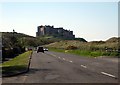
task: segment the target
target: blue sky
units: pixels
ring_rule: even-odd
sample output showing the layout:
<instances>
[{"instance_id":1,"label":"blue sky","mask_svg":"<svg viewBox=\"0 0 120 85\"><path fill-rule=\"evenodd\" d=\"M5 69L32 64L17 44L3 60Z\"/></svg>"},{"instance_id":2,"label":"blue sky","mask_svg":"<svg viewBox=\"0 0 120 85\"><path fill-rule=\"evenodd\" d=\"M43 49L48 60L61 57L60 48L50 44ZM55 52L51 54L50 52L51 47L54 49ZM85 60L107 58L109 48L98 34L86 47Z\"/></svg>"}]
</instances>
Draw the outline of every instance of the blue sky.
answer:
<instances>
[{"instance_id":1,"label":"blue sky","mask_svg":"<svg viewBox=\"0 0 120 85\"><path fill-rule=\"evenodd\" d=\"M62 27L65 29L72 30L76 37L80 37L84 38L88 41L99 40L106 40L110 38L110 37L114 37L118 36L118 3L116 2L30 2L5 2L0 5L1 13L1 23L0 27L1 29L0 31L12 31L14 28L16 32L18 32L28 34L34 36L36 35L37 27L37 26L42 25L53 25L56 27Z\"/></svg>"}]
</instances>

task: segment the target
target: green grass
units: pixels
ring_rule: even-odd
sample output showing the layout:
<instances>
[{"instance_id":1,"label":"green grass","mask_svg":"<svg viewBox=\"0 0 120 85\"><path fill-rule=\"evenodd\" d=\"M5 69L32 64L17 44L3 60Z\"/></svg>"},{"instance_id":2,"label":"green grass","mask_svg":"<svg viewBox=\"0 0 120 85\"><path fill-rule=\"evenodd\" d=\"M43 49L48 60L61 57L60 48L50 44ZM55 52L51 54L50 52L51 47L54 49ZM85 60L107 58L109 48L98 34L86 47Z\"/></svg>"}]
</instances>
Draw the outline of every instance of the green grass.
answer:
<instances>
[{"instance_id":1,"label":"green grass","mask_svg":"<svg viewBox=\"0 0 120 85\"><path fill-rule=\"evenodd\" d=\"M90 56L89 52L87 51L74 50L69 50L61 49L53 48L49 48L50 51L59 52L67 53L72 54L83 56Z\"/></svg>"},{"instance_id":2,"label":"green grass","mask_svg":"<svg viewBox=\"0 0 120 85\"><path fill-rule=\"evenodd\" d=\"M27 51L29 52L26 52L22 54L20 54L20 55L16 57L11 60L5 62L1 64L0 65L1 67L2 65L2 73L5 74L12 74L17 73L22 71L27 70L28 65L29 61L29 56L30 56L32 51Z\"/></svg>"},{"instance_id":3,"label":"green grass","mask_svg":"<svg viewBox=\"0 0 120 85\"><path fill-rule=\"evenodd\" d=\"M47 48L51 51L58 52L65 52L65 50L63 49L51 48Z\"/></svg>"},{"instance_id":4,"label":"green grass","mask_svg":"<svg viewBox=\"0 0 120 85\"><path fill-rule=\"evenodd\" d=\"M62 49L60 48L65 49L69 47L69 46L73 46L79 48L77 49L85 50L90 51L88 50L93 51L97 50L100 51L106 51L106 48L110 48L111 49L116 50L120 47L117 46L119 46L117 41L115 42L101 41L86 42L82 42L75 40L61 40L63 41L55 42L44 46L51 48L55 48Z\"/></svg>"},{"instance_id":5,"label":"green grass","mask_svg":"<svg viewBox=\"0 0 120 85\"><path fill-rule=\"evenodd\" d=\"M71 50L67 52L69 53L81 56L90 57L95 57L90 55L90 51L82 50Z\"/></svg>"},{"instance_id":6,"label":"green grass","mask_svg":"<svg viewBox=\"0 0 120 85\"><path fill-rule=\"evenodd\" d=\"M116 57L120 56L120 53L116 52L110 52L96 51L82 50L79 49L75 50L69 50L61 49L53 48L49 48L49 50L57 52L61 52L66 53L73 54L81 56L89 57L93 57L106 56L111 56Z\"/></svg>"}]
</instances>

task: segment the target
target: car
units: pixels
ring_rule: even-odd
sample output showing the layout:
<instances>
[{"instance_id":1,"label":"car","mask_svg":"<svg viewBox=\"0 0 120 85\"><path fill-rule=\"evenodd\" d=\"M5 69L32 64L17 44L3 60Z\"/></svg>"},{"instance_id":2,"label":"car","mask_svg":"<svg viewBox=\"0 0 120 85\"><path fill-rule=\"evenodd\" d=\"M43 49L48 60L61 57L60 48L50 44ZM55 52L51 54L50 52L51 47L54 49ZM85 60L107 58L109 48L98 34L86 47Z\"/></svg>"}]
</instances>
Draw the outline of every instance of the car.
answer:
<instances>
[{"instance_id":1,"label":"car","mask_svg":"<svg viewBox=\"0 0 120 85\"><path fill-rule=\"evenodd\" d=\"M48 49L46 48L44 48L44 51L48 51Z\"/></svg>"},{"instance_id":2,"label":"car","mask_svg":"<svg viewBox=\"0 0 120 85\"><path fill-rule=\"evenodd\" d=\"M39 52L43 52L44 54L44 48L40 46L38 47L37 48L37 54Z\"/></svg>"}]
</instances>

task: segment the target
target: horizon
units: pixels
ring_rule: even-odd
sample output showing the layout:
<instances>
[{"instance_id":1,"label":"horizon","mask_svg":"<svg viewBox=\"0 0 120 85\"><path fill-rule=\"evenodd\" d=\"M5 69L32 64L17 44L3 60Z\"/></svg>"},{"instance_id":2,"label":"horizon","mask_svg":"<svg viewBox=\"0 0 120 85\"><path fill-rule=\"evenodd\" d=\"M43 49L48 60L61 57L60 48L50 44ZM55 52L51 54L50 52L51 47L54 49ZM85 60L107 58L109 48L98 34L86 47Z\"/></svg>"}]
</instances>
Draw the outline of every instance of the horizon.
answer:
<instances>
[{"instance_id":1,"label":"horizon","mask_svg":"<svg viewBox=\"0 0 120 85\"><path fill-rule=\"evenodd\" d=\"M5 2L0 5L2 10L2 24L0 25L1 31L6 32L8 31L9 32L13 30L13 28L16 32L21 33L23 33L32 36L36 37L37 27L37 26L44 25L54 25L54 27L63 27L63 29L71 30L75 36L77 39L77 37L86 39L88 41L98 41L102 40L103 41L108 39L112 37L118 37L118 3L116 2L71 2L73 3L67 2L43 2L35 3L37 2L32 3L28 2Z\"/></svg>"},{"instance_id":2,"label":"horizon","mask_svg":"<svg viewBox=\"0 0 120 85\"><path fill-rule=\"evenodd\" d=\"M118 37L113 36L113 37L110 37L104 40L92 40L92 41L88 41L88 40L86 40L84 37L83 39L85 39L87 42L92 42L92 41L106 41L109 40L110 38L120 38L119 36ZM33 35L25 34L25 33L20 33L20 32L17 32L15 31L16 33L25 34L25 35L31 36L31 37L35 37L36 38L36 36L32 36ZM9 31L8 33L12 33L13 31ZM75 37L75 38L82 38L82 37ZM0 32L1 34L2 32ZM6 32L7 33L7 32Z\"/></svg>"}]
</instances>

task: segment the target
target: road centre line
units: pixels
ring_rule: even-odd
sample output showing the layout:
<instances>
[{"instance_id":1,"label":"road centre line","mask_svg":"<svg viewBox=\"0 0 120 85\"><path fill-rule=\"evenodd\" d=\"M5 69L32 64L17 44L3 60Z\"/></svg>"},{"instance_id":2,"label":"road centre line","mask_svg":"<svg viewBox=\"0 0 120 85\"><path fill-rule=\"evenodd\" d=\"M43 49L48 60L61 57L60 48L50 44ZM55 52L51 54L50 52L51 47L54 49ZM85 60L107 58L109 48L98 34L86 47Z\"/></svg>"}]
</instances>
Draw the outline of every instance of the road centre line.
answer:
<instances>
[{"instance_id":1,"label":"road centre line","mask_svg":"<svg viewBox=\"0 0 120 85\"><path fill-rule=\"evenodd\" d=\"M62 59L65 60L65 58Z\"/></svg>"},{"instance_id":2,"label":"road centre line","mask_svg":"<svg viewBox=\"0 0 120 85\"><path fill-rule=\"evenodd\" d=\"M110 77L116 78L117 77L113 75L105 72L101 72L102 74Z\"/></svg>"},{"instance_id":3,"label":"road centre line","mask_svg":"<svg viewBox=\"0 0 120 85\"><path fill-rule=\"evenodd\" d=\"M72 61L68 61L72 63L74 62Z\"/></svg>"},{"instance_id":4,"label":"road centre line","mask_svg":"<svg viewBox=\"0 0 120 85\"><path fill-rule=\"evenodd\" d=\"M51 56L56 57L56 55L50 53Z\"/></svg>"},{"instance_id":5,"label":"road centre line","mask_svg":"<svg viewBox=\"0 0 120 85\"><path fill-rule=\"evenodd\" d=\"M50 53L50 55L57 58L62 59L65 61L67 61L71 63L73 63L73 61L65 59L65 58L58 57L55 55Z\"/></svg>"},{"instance_id":6,"label":"road centre line","mask_svg":"<svg viewBox=\"0 0 120 85\"><path fill-rule=\"evenodd\" d=\"M57 56L51 53L45 53L52 56Z\"/></svg>"},{"instance_id":7,"label":"road centre line","mask_svg":"<svg viewBox=\"0 0 120 85\"><path fill-rule=\"evenodd\" d=\"M117 77L111 74L105 72L101 72L101 74L105 75L110 77L117 78ZM80 65L82 66L81 67L86 68L88 67L84 65ZM55 58L57 56L53 54L52 54ZM68 61L71 63L73 63L73 61ZM63 60L66 60L67 61L64 57ZM58 57L59 59L61 58L59 57ZM95 58L96 58L96 57L95 56Z\"/></svg>"},{"instance_id":8,"label":"road centre line","mask_svg":"<svg viewBox=\"0 0 120 85\"><path fill-rule=\"evenodd\" d=\"M117 79L117 77L111 74L105 72L101 72L101 74L111 77ZM57 56L53 54L49 54L52 55L54 57L56 57L60 59L61 59L65 60L65 59L65 58L58 57ZM66 61L67 61L71 63L73 63L73 61L67 60L66 58ZM88 67L84 65L80 65L82 66L81 67L86 68ZM26 78L23 78L24 82L25 81L27 76L24 77ZM96 57L95 58L96 60Z\"/></svg>"},{"instance_id":9,"label":"road centre line","mask_svg":"<svg viewBox=\"0 0 120 85\"><path fill-rule=\"evenodd\" d=\"M88 68L84 65L81 65L81 67L86 68Z\"/></svg>"}]
</instances>

